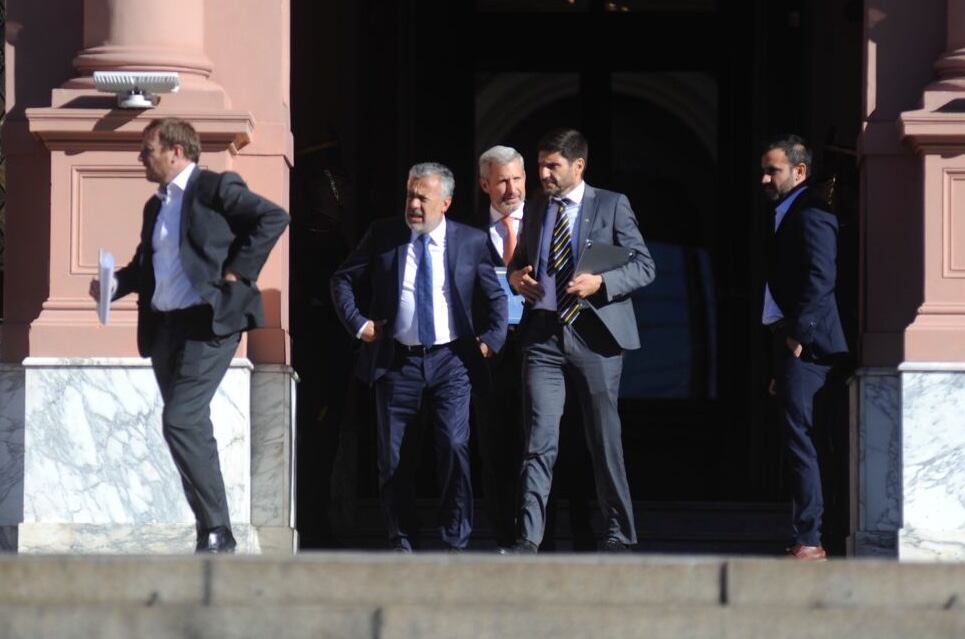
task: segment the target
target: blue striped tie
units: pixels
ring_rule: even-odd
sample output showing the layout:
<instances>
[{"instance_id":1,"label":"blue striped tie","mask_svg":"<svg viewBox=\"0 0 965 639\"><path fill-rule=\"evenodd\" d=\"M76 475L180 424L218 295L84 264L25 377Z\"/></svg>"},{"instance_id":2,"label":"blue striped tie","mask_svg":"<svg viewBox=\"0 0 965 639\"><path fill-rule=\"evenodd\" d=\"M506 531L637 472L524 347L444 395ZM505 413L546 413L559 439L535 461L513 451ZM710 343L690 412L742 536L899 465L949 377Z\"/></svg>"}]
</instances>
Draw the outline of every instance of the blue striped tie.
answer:
<instances>
[{"instance_id":1,"label":"blue striped tie","mask_svg":"<svg viewBox=\"0 0 965 639\"><path fill-rule=\"evenodd\" d=\"M565 324L570 324L577 316L581 309L579 299L574 295L566 293L567 284L573 276L574 268L571 231L565 213L569 200L565 198L556 200L558 208L556 220L552 236L547 273L555 277L557 306L557 311L561 321Z\"/></svg>"},{"instance_id":2,"label":"blue striped tie","mask_svg":"<svg viewBox=\"0 0 965 639\"><path fill-rule=\"evenodd\" d=\"M419 260L415 280L415 300L419 339L420 343L427 347L432 346L435 342L434 318L432 292L432 274L431 259L428 248L429 234L419 235L416 246L416 254Z\"/></svg>"}]
</instances>

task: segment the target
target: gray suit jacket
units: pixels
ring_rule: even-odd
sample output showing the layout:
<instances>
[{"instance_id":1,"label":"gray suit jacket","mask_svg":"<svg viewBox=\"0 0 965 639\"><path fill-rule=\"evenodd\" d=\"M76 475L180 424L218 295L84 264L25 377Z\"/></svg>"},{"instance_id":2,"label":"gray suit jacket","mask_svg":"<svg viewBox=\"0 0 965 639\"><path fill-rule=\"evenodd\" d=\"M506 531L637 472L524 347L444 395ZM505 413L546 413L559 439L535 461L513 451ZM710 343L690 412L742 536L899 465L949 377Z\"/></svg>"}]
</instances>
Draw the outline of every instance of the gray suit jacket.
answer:
<instances>
[{"instance_id":1,"label":"gray suit jacket","mask_svg":"<svg viewBox=\"0 0 965 639\"><path fill-rule=\"evenodd\" d=\"M587 184L575 227L578 234L578 246L583 247L589 241L595 244L609 244L634 249L634 258L622 267L602 273L604 284L598 292L585 301L583 313L591 313L598 318L623 350L640 348L639 333L630 295L637 289L650 283L655 277L654 263L640 233L637 220L625 195L592 187ZM538 278L539 259L548 198L541 196L527 202L523 220L523 228L508 272L530 265L534 268L533 277ZM525 325L530 310L527 305L521 324ZM579 260L579 253L573 259Z\"/></svg>"}]
</instances>

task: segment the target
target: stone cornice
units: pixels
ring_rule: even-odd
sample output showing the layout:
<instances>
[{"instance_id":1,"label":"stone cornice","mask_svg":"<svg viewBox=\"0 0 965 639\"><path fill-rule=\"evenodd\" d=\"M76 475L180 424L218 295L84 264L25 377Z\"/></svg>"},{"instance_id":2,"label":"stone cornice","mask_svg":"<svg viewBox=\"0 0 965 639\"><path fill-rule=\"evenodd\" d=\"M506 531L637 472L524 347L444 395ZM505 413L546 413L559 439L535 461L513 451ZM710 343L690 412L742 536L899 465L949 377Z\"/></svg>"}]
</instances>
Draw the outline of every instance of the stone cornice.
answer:
<instances>
[{"instance_id":1,"label":"stone cornice","mask_svg":"<svg viewBox=\"0 0 965 639\"><path fill-rule=\"evenodd\" d=\"M911 144L916 151L921 154L958 153L965 151L965 97L953 99L938 109L927 109L904 112L899 119L899 133L902 139Z\"/></svg>"},{"instance_id":2,"label":"stone cornice","mask_svg":"<svg viewBox=\"0 0 965 639\"><path fill-rule=\"evenodd\" d=\"M49 150L60 150L79 147L86 149L122 146L126 147L140 142L143 130L150 120L160 117L177 117L190 121L198 132L205 146L227 148L233 155L251 142L255 121L248 111L195 111L155 109L147 111L129 111L117 109L91 108L33 108L25 110L30 133L40 139Z\"/></svg>"}]
</instances>

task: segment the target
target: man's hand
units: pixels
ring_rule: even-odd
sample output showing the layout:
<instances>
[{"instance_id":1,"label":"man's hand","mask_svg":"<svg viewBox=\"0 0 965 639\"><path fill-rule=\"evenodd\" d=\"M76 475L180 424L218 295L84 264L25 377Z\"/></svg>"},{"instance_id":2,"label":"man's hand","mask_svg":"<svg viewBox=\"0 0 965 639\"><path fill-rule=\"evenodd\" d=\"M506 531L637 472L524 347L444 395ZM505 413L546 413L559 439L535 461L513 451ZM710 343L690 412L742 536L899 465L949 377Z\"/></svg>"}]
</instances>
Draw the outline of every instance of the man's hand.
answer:
<instances>
[{"instance_id":1,"label":"man's hand","mask_svg":"<svg viewBox=\"0 0 965 639\"><path fill-rule=\"evenodd\" d=\"M224 275L224 280L228 282L235 282L240 281L238 277L234 272L230 271L226 271Z\"/></svg>"},{"instance_id":2,"label":"man's hand","mask_svg":"<svg viewBox=\"0 0 965 639\"><path fill-rule=\"evenodd\" d=\"M792 337L788 336L786 339L786 344L792 354L794 358L800 358L803 350L802 344Z\"/></svg>"},{"instance_id":3,"label":"man's hand","mask_svg":"<svg viewBox=\"0 0 965 639\"><path fill-rule=\"evenodd\" d=\"M371 343L380 339L383 337L384 327L386 320L369 320L365 324L359 337L363 342Z\"/></svg>"},{"instance_id":4,"label":"man's hand","mask_svg":"<svg viewBox=\"0 0 965 639\"><path fill-rule=\"evenodd\" d=\"M89 288L89 294L94 301L99 303L100 299L100 283L98 279L95 278L91 280ZM111 296L113 296L116 290L116 281L112 277L111 286Z\"/></svg>"},{"instance_id":5,"label":"man's hand","mask_svg":"<svg viewBox=\"0 0 965 639\"><path fill-rule=\"evenodd\" d=\"M777 384L775 378L771 378L769 381L767 390L769 395L773 396L777 396Z\"/></svg>"},{"instance_id":6,"label":"man's hand","mask_svg":"<svg viewBox=\"0 0 965 639\"><path fill-rule=\"evenodd\" d=\"M581 299L585 299L599 291L603 283L603 279L601 275L584 273L577 276L568 283L566 293L577 296Z\"/></svg>"},{"instance_id":7,"label":"man's hand","mask_svg":"<svg viewBox=\"0 0 965 639\"><path fill-rule=\"evenodd\" d=\"M509 281L513 288L528 302L532 304L538 302L544 295L544 290L540 285L530 274L534 270L531 265L509 273Z\"/></svg>"},{"instance_id":8,"label":"man's hand","mask_svg":"<svg viewBox=\"0 0 965 639\"><path fill-rule=\"evenodd\" d=\"M479 338L476 339L479 345L480 351L484 359L488 359L492 357L494 353L492 349L483 341Z\"/></svg>"}]
</instances>

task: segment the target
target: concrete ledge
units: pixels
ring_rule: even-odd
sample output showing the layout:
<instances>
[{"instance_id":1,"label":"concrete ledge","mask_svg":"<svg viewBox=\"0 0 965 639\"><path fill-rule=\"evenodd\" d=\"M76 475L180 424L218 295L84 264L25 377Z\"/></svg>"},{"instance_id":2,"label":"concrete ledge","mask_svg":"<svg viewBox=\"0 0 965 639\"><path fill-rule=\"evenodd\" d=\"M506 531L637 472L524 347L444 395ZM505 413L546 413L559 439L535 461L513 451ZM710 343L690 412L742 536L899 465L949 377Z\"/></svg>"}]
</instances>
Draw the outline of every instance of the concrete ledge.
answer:
<instances>
[{"instance_id":1,"label":"concrete ledge","mask_svg":"<svg viewBox=\"0 0 965 639\"><path fill-rule=\"evenodd\" d=\"M965 611L965 564L901 564L894 562L865 560L835 561L819 564L790 564L786 560L733 560L728 562L725 597L729 604L736 606L776 606L798 608L858 608L862 607L911 608L942 610L953 608Z\"/></svg>"},{"instance_id":2,"label":"concrete ledge","mask_svg":"<svg viewBox=\"0 0 965 639\"><path fill-rule=\"evenodd\" d=\"M244 556L22 555L0 554L0 604L97 603L248 605L341 605L381 607L404 605L442 605L507 606L526 605L774 607L804 609L859 608L952 611L965 611L965 564L907 564L875 560L841 560L818 564L798 563L780 559L736 559L645 556L561 555L530 557L502 557L484 553L402 555L387 553L319 553L294 556Z\"/></svg>"},{"instance_id":3,"label":"concrete ledge","mask_svg":"<svg viewBox=\"0 0 965 639\"><path fill-rule=\"evenodd\" d=\"M68 638L73 639L180 639L188 638L235 639L242 637L280 639L373 639L375 615L372 610L358 608L314 607L288 607L272 609L237 607L166 606L12 606L0 605L0 639Z\"/></svg>"},{"instance_id":4,"label":"concrete ledge","mask_svg":"<svg viewBox=\"0 0 965 639\"><path fill-rule=\"evenodd\" d=\"M151 605L161 603L203 603L206 597L205 584L206 563L192 556L179 557L57 556L11 556L0 556L0 605L17 604L92 604L100 603Z\"/></svg>"},{"instance_id":5,"label":"concrete ledge","mask_svg":"<svg viewBox=\"0 0 965 639\"><path fill-rule=\"evenodd\" d=\"M0 639L44 638L97 639L155 639L263 637L274 639L373 639L504 639L516 637L530 639L558 639L568 637L612 637L650 639L826 639L830 637L853 639L952 639L965 635L965 613L926 611L909 616L898 611L862 610L783 610L771 608L637 608L630 606L471 606L433 607L425 605L379 608L343 606L294 606L253 608L242 606L207 607L192 605L156 606L61 605L0 605Z\"/></svg>"},{"instance_id":6,"label":"concrete ledge","mask_svg":"<svg viewBox=\"0 0 965 639\"><path fill-rule=\"evenodd\" d=\"M651 639L699 638L704 639L950 639L965 635L965 614L928 611L911 615L891 611L865 610L783 610L770 608L740 609L729 608L669 609L576 606L561 607L465 607L427 610L423 607L390 607L383 612L380 639L503 639L509 637L524 637L528 639L559 639L563 637L610 637Z\"/></svg>"},{"instance_id":7,"label":"concrete ledge","mask_svg":"<svg viewBox=\"0 0 965 639\"><path fill-rule=\"evenodd\" d=\"M145 555L193 554L196 542L196 529L194 523L107 524L26 522L19 525L18 552L25 554L40 554L75 553L92 554L109 553ZM232 525L232 531L237 541L239 554L261 552L259 531L249 524L237 523ZM277 552L284 552L285 542L274 534L275 540L268 545ZM291 531L289 530L288 554L291 554Z\"/></svg>"},{"instance_id":8,"label":"concrete ledge","mask_svg":"<svg viewBox=\"0 0 965 639\"><path fill-rule=\"evenodd\" d=\"M215 562L211 569L212 603L233 605L245 602L256 604L308 603L389 605L400 604L448 605L458 603L481 605L512 605L524 601L532 605L580 603L586 605L717 605L720 599L721 560L709 559L668 558L637 556L566 555L525 558L478 554L451 555L443 554L412 555L343 553L302 555L290 561L253 557L240 561Z\"/></svg>"}]
</instances>

